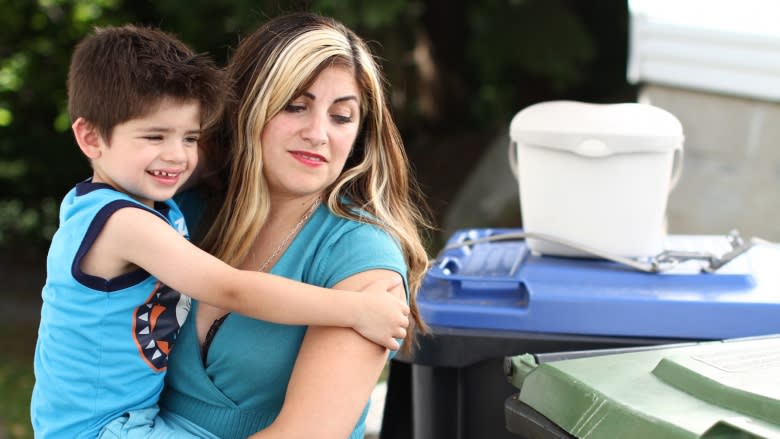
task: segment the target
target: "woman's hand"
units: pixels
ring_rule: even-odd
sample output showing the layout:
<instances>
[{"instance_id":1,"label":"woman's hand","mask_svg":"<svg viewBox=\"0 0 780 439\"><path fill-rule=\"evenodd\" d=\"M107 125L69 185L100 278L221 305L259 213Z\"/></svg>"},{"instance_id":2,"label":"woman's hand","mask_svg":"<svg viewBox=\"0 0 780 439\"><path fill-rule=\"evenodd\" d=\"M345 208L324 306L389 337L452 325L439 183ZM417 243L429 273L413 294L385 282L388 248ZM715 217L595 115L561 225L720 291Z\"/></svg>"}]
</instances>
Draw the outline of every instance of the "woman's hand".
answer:
<instances>
[{"instance_id":1,"label":"woman's hand","mask_svg":"<svg viewBox=\"0 0 780 439\"><path fill-rule=\"evenodd\" d=\"M392 278L373 281L361 290L364 301L363 308L353 328L365 338L379 345L392 350L400 349L400 345L396 339L404 339L409 325L409 306L392 291L402 283L399 275Z\"/></svg>"}]
</instances>

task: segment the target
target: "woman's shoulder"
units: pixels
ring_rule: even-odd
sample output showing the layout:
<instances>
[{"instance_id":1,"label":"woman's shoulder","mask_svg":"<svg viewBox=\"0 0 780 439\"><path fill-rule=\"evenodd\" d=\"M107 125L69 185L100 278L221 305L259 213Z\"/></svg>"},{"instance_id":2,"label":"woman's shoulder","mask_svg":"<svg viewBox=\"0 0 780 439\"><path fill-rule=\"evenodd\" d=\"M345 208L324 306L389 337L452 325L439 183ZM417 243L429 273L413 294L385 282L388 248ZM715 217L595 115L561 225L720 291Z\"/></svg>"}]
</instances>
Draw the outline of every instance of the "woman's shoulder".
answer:
<instances>
[{"instance_id":1,"label":"woman's shoulder","mask_svg":"<svg viewBox=\"0 0 780 439\"><path fill-rule=\"evenodd\" d=\"M316 241L320 250L319 257L325 255L326 259L335 257L349 259L360 259L390 262L394 263L403 261L402 252L397 240L384 228L377 224L369 222L369 217L359 215L357 219L343 217L332 212L325 206L320 206L324 210L321 220L312 227L318 236L310 242Z\"/></svg>"},{"instance_id":2,"label":"woman's shoulder","mask_svg":"<svg viewBox=\"0 0 780 439\"><path fill-rule=\"evenodd\" d=\"M323 205L319 207L317 213L321 215L320 219L321 223L316 229L327 237L328 241L352 241L359 242L363 241L369 244L377 244L381 242L395 242L390 233L377 222L372 215L358 208L350 208L350 211L356 218L349 218L332 212L328 207Z\"/></svg>"},{"instance_id":3,"label":"woman's shoulder","mask_svg":"<svg viewBox=\"0 0 780 439\"><path fill-rule=\"evenodd\" d=\"M306 239L307 250L312 252L312 260L311 272L317 284L330 287L348 277L369 270L382 269L398 272L404 279L406 275L406 264L400 247L388 231L377 225L354 219L342 217L331 212L324 206L320 206L325 210L315 217L310 229L313 233L312 239Z\"/></svg>"}]
</instances>

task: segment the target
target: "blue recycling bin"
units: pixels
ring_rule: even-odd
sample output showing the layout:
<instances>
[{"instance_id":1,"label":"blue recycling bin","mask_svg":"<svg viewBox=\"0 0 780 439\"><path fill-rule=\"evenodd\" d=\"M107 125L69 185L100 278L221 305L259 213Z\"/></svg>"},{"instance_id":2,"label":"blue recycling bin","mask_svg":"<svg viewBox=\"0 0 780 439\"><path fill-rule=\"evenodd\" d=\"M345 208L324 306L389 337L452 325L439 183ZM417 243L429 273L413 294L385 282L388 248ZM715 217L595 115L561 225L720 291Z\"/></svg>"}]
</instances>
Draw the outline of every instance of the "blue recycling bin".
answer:
<instances>
[{"instance_id":1,"label":"blue recycling bin","mask_svg":"<svg viewBox=\"0 0 780 439\"><path fill-rule=\"evenodd\" d=\"M517 390L508 383L503 372L504 357L527 352L539 353L646 346L698 340L710 340L780 333L780 250L756 247L714 273L702 273L690 263L663 274L642 273L617 263L601 260L532 255L522 241L493 241L451 249L440 255L426 276L418 296L418 307L432 331L423 337L411 355L396 357L391 363L381 439L502 439L518 439L505 428L504 401ZM670 236L668 246L678 250L707 250L727 245L726 237L698 236ZM491 236L520 231L516 229L476 229L457 231L449 240L446 246Z\"/></svg>"}]
</instances>

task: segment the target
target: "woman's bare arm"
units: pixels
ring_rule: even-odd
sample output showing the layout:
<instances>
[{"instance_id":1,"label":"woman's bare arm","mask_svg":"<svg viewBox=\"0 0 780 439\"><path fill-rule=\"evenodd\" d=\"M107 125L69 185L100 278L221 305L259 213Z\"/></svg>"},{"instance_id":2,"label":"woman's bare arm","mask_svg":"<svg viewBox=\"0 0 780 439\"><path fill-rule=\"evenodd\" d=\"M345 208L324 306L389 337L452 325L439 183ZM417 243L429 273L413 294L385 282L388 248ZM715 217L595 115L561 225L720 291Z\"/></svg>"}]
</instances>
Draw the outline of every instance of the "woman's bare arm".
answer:
<instances>
[{"instance_id":1,"label":"woman's bare arm","mask_svg":"<svg viewBox=\"0 0 780 439\"><path fill-rule=\"evenodd\" d=\"M362 337L349 328L319 327L312 326L308 328L295 364L281 412L272 425L251 437L253 439L308 437L343 439L349 436L356 424L364 408L388 358L388 351ZM333 288L358 290L375 279L384 279L392 272L385 270L370 270L350 277L337 284ZM394 291L401 299L406 296L401 284Z\"/></svg>"}]
</instances>

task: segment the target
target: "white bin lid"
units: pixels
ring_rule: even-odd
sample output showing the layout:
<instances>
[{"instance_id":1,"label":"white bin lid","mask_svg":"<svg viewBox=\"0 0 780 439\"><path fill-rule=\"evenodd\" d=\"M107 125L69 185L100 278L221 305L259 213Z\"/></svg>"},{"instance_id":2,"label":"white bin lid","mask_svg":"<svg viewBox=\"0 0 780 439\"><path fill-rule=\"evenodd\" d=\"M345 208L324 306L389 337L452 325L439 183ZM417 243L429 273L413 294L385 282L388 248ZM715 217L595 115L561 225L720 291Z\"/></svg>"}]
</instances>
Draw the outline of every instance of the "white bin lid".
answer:
<instances>
[{"instance_id":1,"label":"white bin lid","mask_svg":"<svg viewBox=\"0 0 780 439\"><path fill-rule=\"evenodd\" d=\"M513 141L521 144L565 150L592 157L598 157L621 153L648 152L665 152L682 147L683 135L681 124L677 118L667 111L651 105L636 103L604 104L596 104L571 101L551 101L530 105L515 115L510 124L510 136Z\"/></svg>"}]
</instances>

